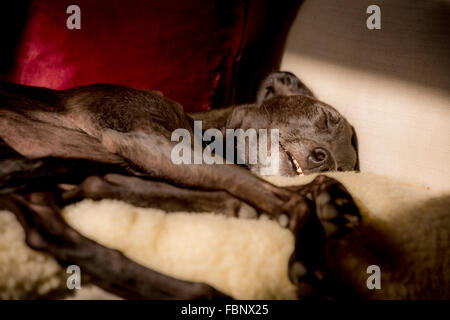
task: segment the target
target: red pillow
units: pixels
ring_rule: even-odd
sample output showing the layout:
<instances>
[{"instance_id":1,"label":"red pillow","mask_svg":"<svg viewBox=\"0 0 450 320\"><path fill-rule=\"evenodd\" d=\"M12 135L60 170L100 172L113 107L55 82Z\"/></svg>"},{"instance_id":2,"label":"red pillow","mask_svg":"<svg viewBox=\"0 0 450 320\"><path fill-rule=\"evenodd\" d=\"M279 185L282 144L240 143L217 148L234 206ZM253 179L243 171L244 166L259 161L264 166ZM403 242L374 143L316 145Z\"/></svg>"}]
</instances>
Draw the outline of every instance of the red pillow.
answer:
<instances>
[{"instance_id":1,"label":"red pillow","mask_svg":"<svg viewBox=\"0 0 450 320\"><path fill-rule=\"evenodd\" d=\"M269 0L91 0L29 0L16 2L6 1L0 3L0 31L4 48L0 52L0 80L31 85L62 89L95 83L117 83L139 88L160 90L168 97L181 103L186 110L193 111L252 101L258 84L262 77L279 66L287 33L301 1L289 0L278 2ZM74 4L81 8L81 30L69 30L65 23L71 14L66 13L68 7Z\"/></svg>"},{"instance_id":2,"label":"red pillow","mask_svg":"<svg viewBox=\"0 0 450 320\"><path fill-rule=\"evenodd\" d=\"M244 6L241 2L234 6L223 6L219 8L216 1L192 0L188 1L108 0L99 1L83 0L72 1L50 0L33 0L30 5L28 16L15 57L14 65L6 80L18 83L60 89L95 83L118 83L140 88L160 90L168 97L181 103L186 110L204 110L210 108L213 95L224 72L232 69L232 64L238 53L244 26ZM65 10L73 3L81 8L81 30L69 30L66 26L66 21L69 16Z\"/></svg>"}]
</instances>

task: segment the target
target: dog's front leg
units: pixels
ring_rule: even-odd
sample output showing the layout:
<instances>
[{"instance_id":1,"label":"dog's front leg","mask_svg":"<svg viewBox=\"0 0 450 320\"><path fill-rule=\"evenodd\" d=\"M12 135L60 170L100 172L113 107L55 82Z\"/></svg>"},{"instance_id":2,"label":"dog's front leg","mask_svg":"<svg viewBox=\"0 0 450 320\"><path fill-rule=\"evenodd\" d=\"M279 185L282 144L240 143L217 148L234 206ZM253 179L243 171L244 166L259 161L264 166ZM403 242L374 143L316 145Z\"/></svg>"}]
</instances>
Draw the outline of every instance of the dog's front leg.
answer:
<instances>
[{"instance_id":1,"label":"dog's front leg","mask_svg":"<svg viewBox=\"0 0 450 320\"><path fill-rule=\"evenodd\" d=\"M110 152L117 153L135 166L154 178L168 182L176 186L213 191L224 191L252 206L260 213L266 213L276 219L283 214L290 216L302 216L307 209L307 203L302 196L283 188L277 187L236 165L224 164L197 164L191 163L175 164L171 158L171 153L176 144L162 135L154 133L138 132L123 133L112 130L106 130L103 134L103 142Z\"/></svg>"},{"instance_id":2,"label":"dog's front leg","mask_svg":"<svg viewBox=\"0 0 450 320\"><path fill-rule=\"evenodd\" d=\"M93 283L112 293L128 299L200 299L227 298L224 294L205 284L178 280L151 270L140 265L124 256L120 251L107 248L83 236L66 224L61 216L53 194L48 192L36 192L24 195L13 195L0 198L0 207L14 213L25 230L27 244L32 248L50 253L63 265L74 264L78 265L85 274L89 275Z\"/></svg>"},{"instance_id":3,"label":"dog's front leg","mask_svg":"<svg viewBox=\"0 0 450 320\"><path fill-rule=\"evenodd\" d=\"M182 211L193 212L212 212L236 217L241 216L249 217L256 216L256 211L240 200L223 191L214 191L196 190L177 187L161 181L147 180L141 177L129 176L111 173L104 176L90 176L77 186L62 186L67 189L62 193L62 198L64 205L87 198L98 200L107 198L121 200L139 207L151 208L155 208L170 212L178 212Z\"/></svg>"}]
</instances>

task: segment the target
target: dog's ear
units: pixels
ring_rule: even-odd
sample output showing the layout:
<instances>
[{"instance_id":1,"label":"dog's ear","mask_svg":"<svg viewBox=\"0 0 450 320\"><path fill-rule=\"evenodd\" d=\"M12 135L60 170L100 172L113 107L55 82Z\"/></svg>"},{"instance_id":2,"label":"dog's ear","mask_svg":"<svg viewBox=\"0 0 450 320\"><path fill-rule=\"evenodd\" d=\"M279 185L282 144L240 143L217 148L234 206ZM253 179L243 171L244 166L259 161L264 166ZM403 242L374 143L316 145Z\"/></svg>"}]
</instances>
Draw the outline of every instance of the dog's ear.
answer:
<instances>
[{"instance_id":1,"label":"dog's ear","mask_svg":"<svg viewBox=\"0 0 450 320\"><path fill-rule=\"evenodd\" d=\"M351 141L352 145L354 148L356 152L356 163L354 169L355 171L359 172L360 170L359 154L358 145L358 141L355 129L353 126L351 126L352 130L352 136Z\"/></svg>"},{"instance_id":2,"label":"dog's ear","mask_svg":"<svg viewBox=\"0 0 450 320\"><path fill-rule=\"evenodd\" d=\"M293 73L289 72L280 71L276 71L269 74L261 83L258 90L256 97L256 105L261 106L263 102L276 96L288 96L301 94L310 96L314 97L312 91L297 77Z\"/></svg>"}]
</instances>

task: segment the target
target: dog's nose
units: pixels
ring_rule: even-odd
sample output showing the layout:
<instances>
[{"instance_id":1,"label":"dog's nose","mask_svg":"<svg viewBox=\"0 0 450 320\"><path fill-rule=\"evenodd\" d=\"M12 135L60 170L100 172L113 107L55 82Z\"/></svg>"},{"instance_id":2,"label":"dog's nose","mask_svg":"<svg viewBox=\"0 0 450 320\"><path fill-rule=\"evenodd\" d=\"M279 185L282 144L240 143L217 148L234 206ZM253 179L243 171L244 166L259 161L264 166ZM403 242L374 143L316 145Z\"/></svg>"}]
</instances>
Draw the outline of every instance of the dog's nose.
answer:
<instances>
[{"instance_id":1,"label":"dog's nose","mask_svg":"<svg viewBox=\"0 0 450 320\"><path fill-rule=\"evenodd\" d=\"M329 162L330 156L326 149L320 148L314 148L311 153L308 157L307 159L307 163L309 168L312 169L324 166L325 165ZM326 169L328 168L324 168L322 169Z\"/></svg>"}]
</instances>

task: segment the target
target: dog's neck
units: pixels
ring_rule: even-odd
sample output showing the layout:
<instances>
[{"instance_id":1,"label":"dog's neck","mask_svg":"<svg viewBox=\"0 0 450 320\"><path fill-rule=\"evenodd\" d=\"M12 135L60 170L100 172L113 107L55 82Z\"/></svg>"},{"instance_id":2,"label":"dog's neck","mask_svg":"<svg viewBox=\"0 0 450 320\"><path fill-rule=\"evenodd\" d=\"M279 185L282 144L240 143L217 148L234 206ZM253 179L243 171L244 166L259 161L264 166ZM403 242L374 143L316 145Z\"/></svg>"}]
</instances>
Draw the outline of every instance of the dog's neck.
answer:
<instances>
[{"instance_id":1,"label":"dog's neck","mask_svg":"<svg viewBox=\"0 0 450 320\"><path fill-rule=\"evenodd\" d=\"M202 130L202 134L209 129L217 129L221 131L224 136L227 125L228 119L236 108L242 107L238 105L226 108L214 109L200 112L188 113L188 115L192 122L192 128L194 128L194 121L202 121L201 126ZM223 158L227 158L226 152L227 148L226 141L224 138L223 143L223 153L219 153L217 154L223 157ZM233 158L227 160L236 163L236 150L233 154ZM204 148L209 144L203 141L202 144Z\"/></svg>"}]
</instances>

